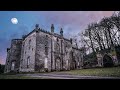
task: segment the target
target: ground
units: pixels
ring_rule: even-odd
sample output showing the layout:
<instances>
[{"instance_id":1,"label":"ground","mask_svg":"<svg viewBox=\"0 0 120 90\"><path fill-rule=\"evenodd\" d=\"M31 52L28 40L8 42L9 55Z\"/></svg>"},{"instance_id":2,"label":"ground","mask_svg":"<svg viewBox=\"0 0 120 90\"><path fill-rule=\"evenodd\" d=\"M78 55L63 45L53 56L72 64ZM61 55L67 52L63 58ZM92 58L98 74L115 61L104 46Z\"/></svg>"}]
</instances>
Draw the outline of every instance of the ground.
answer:
<instances>
[{"instance_id":1,"label":"ground","mask_svg":"<svg viewBox=\"0 0 120 90\"><path fill-rule=\"evenodd\" d=\"M58 72L42 73L35 73L19 74L15 74L17 75L13 74L12 75L6 74L2 74L0 75L0 79L120 79L120 67L112 67L110 68L102 68L86 69L77 70L65 71Z\"/></svg>"}]
</instances>

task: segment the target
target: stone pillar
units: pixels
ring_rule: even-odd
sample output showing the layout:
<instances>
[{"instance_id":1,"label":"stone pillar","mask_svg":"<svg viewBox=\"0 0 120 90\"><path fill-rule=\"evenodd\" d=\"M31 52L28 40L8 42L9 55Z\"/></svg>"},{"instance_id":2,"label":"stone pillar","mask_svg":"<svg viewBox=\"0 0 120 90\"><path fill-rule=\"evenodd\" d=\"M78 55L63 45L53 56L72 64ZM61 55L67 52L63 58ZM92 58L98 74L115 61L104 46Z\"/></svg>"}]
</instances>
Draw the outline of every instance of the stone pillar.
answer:
<instances>
[{"instance_id":1,"label":"stone pillar","mask_svg":"<svg viewBox=\"0 0 120 90\"><path fill-rule=\"evenodd\" d=\"M55 37L51 36L51 71L54 71L55 69L55 64L54 51L54 38Z\"/></svg>"}]
</instances>

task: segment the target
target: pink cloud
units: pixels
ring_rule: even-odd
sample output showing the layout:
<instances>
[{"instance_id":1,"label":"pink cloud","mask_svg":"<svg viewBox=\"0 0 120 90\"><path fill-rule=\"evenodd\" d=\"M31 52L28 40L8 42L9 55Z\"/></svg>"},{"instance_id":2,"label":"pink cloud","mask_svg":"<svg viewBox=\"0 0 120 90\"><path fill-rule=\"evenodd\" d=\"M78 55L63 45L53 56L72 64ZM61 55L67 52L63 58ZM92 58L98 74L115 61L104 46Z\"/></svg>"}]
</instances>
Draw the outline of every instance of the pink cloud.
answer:
<instances>
[{"instance_id":1,"label":"pink cloud","mask_svg":"<svg viewBox=\"0 0 120 90\"><path fill-rule=\"evenodd\" d=\"M94 22L98 22L104 17L108 17L112 15L114 11L46 11L42 12L39 12L44 16L46 23L51 24L53 23L55 26L57 25L60 27L58 28L63 27L64 32L64 36L71 38L69 37L72 36L73 36L86 29L88 24Z\"/></svg>"},{"instance_id":2,"label":"pink cloud","mask_svg":"<svg viewBox=\"0 0 120 90\"><path fill-rule=\"evenodd\" d=\"M88 26L86 25L92 22L96 22L103 18L105 16L111 16L113 12L114 11L45 11L43 12L42 13L42 14L45 18L46 22L50 24L53 23L56 25L57 24L61 27L65 27L69 25L69 27L73 29L73 30L77 29L75 30L79 29L83 29Z\"/></svg>"}]
</instances>

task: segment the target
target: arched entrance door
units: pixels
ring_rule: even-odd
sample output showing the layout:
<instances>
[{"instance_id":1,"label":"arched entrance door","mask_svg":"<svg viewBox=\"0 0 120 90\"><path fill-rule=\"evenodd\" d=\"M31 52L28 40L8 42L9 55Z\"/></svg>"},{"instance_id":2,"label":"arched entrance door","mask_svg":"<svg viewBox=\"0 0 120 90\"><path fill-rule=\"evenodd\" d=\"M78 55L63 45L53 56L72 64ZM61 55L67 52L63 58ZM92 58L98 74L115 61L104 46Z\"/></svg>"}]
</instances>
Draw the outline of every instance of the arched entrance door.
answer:
<instances>
[{"instance_id":1,"label":"arched entrance door","mask_svg":"<svg viewBox=\"0 0 120 90\"><path fill-rule=\"evenodd\" d=\"M56 67L56 71L60 71L60 65L61 61L60 63L60 58L57 58L56 61L55 65Z\"/></svg>"},{"instance_id":2,"label":"arched entrance door","mask_svg":"<svg viewBox=\"0 0 120 90\"><path fill-rule=\"evenodd\" d=\"M111 67L115 64L113 64L113 60L112 59L109 55L105 54L103 58L103 66L106 67Z\"/></svg>"}]
</instances>

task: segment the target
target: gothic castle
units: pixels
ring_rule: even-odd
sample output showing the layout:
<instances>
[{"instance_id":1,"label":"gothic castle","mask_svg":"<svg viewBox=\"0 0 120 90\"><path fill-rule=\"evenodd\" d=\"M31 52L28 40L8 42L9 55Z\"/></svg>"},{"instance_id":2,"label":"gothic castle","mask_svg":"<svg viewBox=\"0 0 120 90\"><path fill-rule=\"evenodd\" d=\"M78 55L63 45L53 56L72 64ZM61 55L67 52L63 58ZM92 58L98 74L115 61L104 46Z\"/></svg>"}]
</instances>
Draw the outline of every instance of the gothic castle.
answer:
<instances>
[{"instance_id":1,"label":"gothic castle","mask_svg":"<svg viewBox=\"0 0 120 90\"><path fill-rule=\"evenodd\" d=\"M71 38L70 40L65 38L64 39L62 27L60 30L60 35L55 33L54 32L54 26L52 23L51 28L51 32L46 31L40 28L38 24L36 24L35 29L27 35L25 35L21 38L23 39L12 39L10 48L7 48L7 55L5 69L5 73L13 71L14 72L49 72L54 71L69 70L78 69L82 68L83 64L83 60L84 50L83 48L79 49L78 47L73 45L73 41Z\"/></svg>"}]
</instances>

